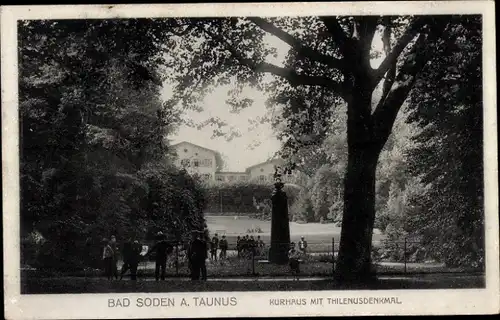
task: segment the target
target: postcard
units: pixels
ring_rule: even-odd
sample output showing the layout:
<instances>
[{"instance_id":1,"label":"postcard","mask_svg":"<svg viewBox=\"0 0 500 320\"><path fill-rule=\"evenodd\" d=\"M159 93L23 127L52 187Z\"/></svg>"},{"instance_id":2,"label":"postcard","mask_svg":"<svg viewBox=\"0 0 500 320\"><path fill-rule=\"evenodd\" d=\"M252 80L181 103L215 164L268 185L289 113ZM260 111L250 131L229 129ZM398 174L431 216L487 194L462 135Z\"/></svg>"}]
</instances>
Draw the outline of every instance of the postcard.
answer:
<instances>
[{"instance_id":1,"label":"postcard","mask_svg":"<svg viewBox=\"0 0 500 320\"><path fill-rule=\"evenodd\" d=\"M400 2L243 3L23 6L1 6L2 153L4 277L5 307L7 319L82 319L218 317L489 314L499 312L499 251L495 26L494 1L406 1Z\"/></svg>"}]
</instances>

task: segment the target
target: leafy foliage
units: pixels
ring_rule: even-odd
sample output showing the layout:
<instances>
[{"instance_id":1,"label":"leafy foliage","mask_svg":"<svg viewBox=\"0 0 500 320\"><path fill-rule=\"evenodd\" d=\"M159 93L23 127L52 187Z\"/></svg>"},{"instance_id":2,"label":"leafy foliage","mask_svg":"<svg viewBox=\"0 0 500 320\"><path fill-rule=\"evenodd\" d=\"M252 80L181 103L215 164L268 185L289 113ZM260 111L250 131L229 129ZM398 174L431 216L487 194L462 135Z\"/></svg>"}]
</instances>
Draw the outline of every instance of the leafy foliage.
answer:
<instances>
[{"instance_id":1,"label":"leafy foliage","mask_svg":"<svg viewBox=\"0 0 500 320\"><path fill-rule=\"evenodd\" d=\"M411 95L404 113L394 129L395 134L389 139L386 151L381 155L378 184L378 226L387 236L384 246L385 256L402 262L405 250L408 261L430 259L444 262L451 266L462 266L480 268L484 267L484 236L482 136L481 21L478 17L470 17L452 26L452 41L432 60L424 70ZM408 239L406 250L403 246L404 237Z\"/></svg>"},{"instance_id":2,"label":"leafy foliage","mask_svg":"<svg viewBox=\"0 0 500 320\"><path fill-rule=\"evenodd\" d=\"M312 202L309 195L306 190L301 190L301 192L299 193L297 201L292 205L289 213L292 221L307 222L314 222L315 218L314 210Z\"/></svg>"},{"instance_id":3,"label":"leafy foliage","mask_svg":"<svg viewBox=\"0 0 500 320\"><path fill-rule=\"evenodd\" d=\"M414 107L411 120L419 124L424 130L413 139L418 145L411 154L409 170L412 174L418 174L424 184L429 184L427 192L412 197L413 212L412 231L422 237L427 251L451 265L465 265L484 268L483 146L482 133L483 124L482 91L482 42L480 17L469 17L461 22L453 26L453 42L440 53L425 70L410 100Z\"/></svg>"},{"instance_id":4,"label":"leafy foliage","mask_svg":"<svg viewBox=\"0 0 500 320\"><path fill-rule=\"evenodd\" d=\"M19 53L20 77L19 98L21 126L21 210L22 236L38 231L45 240L34 263L43 268L76 268L91 264L98 265L100 258L100 243L103 237L114 235L123 240L129 236L144 237L155 229L174 230L184 233L201 223L203 199L199 185L184 173L180 173L168 165L172 159L164 136L179 123L179 111L162 104L159 96L161 83L158 69L155 65L162 62L163 42L172 35L163 32L166 26L176 21L140 20L119 20L19 21ZM174 206L176 200L184 205L180 207ZM176 228L172 226L173 221L178 221Z\"/></svg>"}]
</instances>

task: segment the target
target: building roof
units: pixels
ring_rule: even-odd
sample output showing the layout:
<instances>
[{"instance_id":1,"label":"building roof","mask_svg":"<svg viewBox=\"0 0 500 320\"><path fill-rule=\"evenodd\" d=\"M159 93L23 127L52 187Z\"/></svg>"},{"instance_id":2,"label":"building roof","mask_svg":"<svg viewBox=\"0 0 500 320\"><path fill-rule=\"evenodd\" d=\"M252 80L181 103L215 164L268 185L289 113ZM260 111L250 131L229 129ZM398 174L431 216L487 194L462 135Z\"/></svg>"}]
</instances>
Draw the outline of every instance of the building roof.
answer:
<instances>
[{"instance_id":1,"label":"building roof","mask_svg":"<svg viewBox=\"0 0 500 320\"><path fill-rule=\"evenodd\" d=\"M207 148L194 144L190 142L184 141L171 145L171 147L180 146L178 145L186 144L202 149L210 152L217 153L217 151Z\"/></svg>"},{"instance_id":2,"label":"building roof","mask_svg":"<svg viewBox=\"0 0 500 320\"><path fill-rule=\"evenodd\" d=\"M286 162L283 160L278 158L274 158L276 159L273 159L256 164L246 168L246 172L247 172L256 167L258 167L265 164L270 163L276 163L283 164Z\"/></svg>"}]
</instances>

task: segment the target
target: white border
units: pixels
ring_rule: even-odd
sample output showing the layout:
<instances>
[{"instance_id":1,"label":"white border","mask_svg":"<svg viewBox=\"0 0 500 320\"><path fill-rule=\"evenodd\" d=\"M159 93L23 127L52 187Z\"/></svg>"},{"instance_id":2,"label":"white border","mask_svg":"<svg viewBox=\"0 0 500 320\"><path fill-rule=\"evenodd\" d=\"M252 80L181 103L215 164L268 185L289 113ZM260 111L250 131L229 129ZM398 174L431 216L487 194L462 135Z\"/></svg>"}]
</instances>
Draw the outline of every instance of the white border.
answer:
<instances>
[{"instance_id":1,"label":"white border","mask_svg":"<svg viewBox=\"0 0 500 320\"><path fill-rule=\"evenodd\" d=\"M68 318L125 318L271 316L387 315L418 315L499 313L499 245L497 159L495 22L494 1L457 1L423 2L400 2L288 3L199 4L167 5L160 4L148 5L36 6L13 6L1 8L2 132L2 143L4 262L4 284L6 317L11 319ZM410 290L279 292L210 293L106 294L26 295L20 296L20 269L19 254L19 181L18 142L19 138L17 84L17 20L28 19L106 18L196 16L269 16L278 15L297 15L418 14L483 14L484 145L486 252L486 289L448 290ZM175 297L177 302L183 297L214 296L237 296L238 305L234 307L188 307L162 308L107 308L107 297L127 297L133 299L140 297ZM269 298L316 297L378 297L396 295L400 298L402 305L335 305L288 307L269 306Z\"/></svg>"}]
</instances>

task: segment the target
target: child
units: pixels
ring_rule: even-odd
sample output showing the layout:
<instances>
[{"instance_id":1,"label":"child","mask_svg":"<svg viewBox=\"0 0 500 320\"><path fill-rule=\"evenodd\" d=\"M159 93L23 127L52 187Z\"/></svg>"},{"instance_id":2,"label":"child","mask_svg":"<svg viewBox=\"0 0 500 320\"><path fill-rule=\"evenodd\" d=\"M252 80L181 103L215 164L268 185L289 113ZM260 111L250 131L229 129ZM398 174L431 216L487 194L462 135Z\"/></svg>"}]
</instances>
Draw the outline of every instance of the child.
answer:
<instances>
[{"instance_id":1,"label":"child","mask_svg":"<svg viewBox=\"0 0 500 320\"><path fill-rule=\"evenodd\" d=\"M294 277L294 281L299 279L300 268L299 253L295 248L295 244L293 241L291 244L291 248L288 253L289 259L289 263L291 271Z\"/></svg>"}]
</instances>

